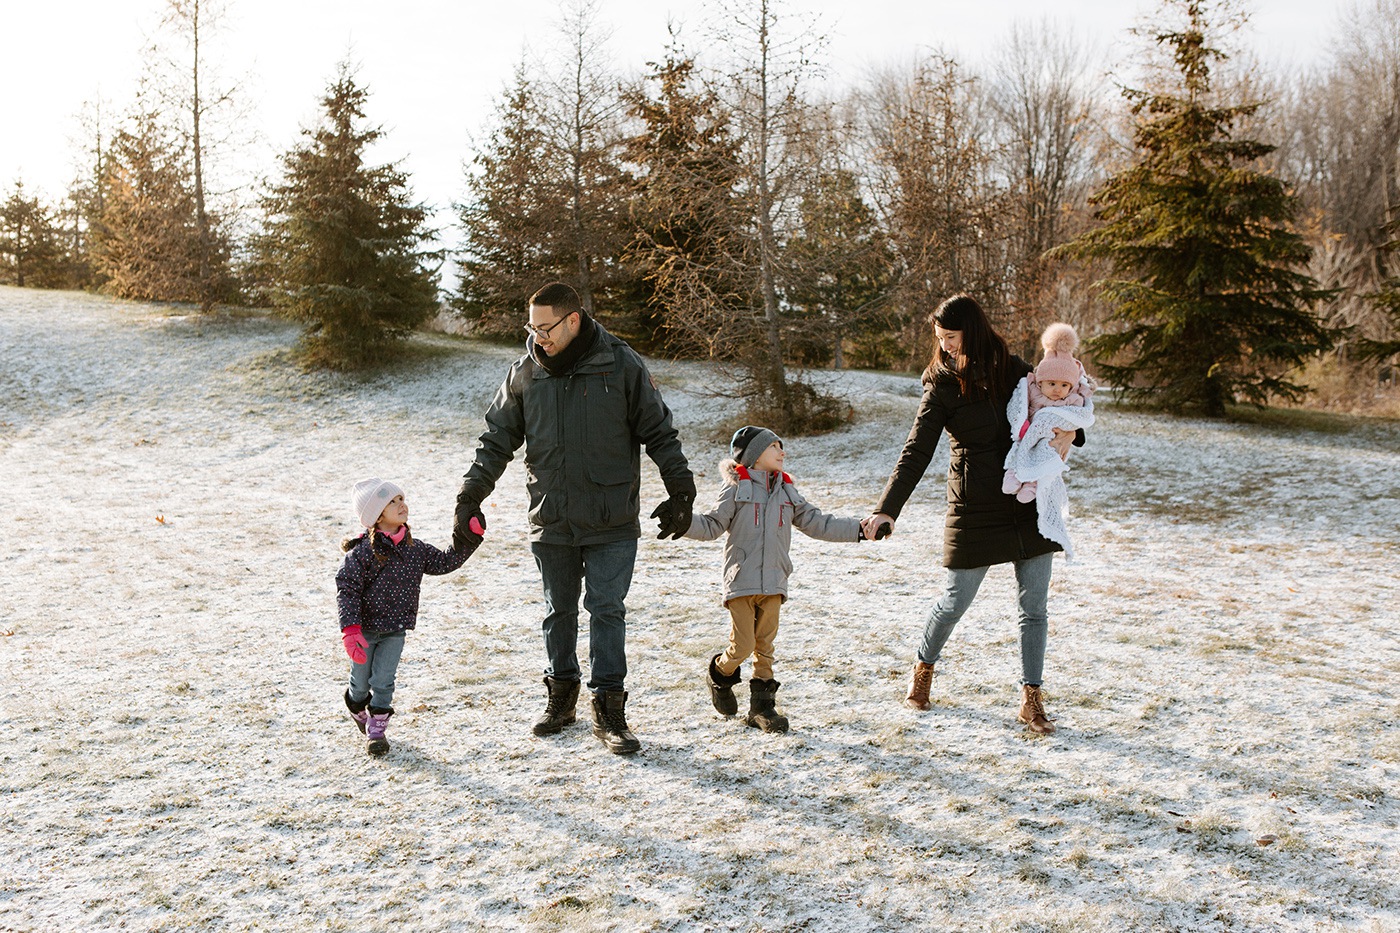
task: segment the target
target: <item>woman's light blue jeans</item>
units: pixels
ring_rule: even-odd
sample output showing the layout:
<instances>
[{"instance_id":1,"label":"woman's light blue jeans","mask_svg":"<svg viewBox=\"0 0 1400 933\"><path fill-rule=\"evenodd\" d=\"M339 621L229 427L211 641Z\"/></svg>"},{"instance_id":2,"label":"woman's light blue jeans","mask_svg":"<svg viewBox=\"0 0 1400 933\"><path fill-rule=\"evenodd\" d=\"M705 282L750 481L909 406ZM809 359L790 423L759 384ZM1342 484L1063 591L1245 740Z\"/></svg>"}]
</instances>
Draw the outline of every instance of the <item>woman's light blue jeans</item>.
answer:
<instances>
[{"instance_id":1,"label":"woman's light blue jeans","mask_svg":"<svg viewBox=\"0 0 1400 933\"><path fill-rule=\"evenodd\" d=\"M1041 685L1047 639L1047 603L1053 554L1046 554L1038 557L1013 562L1018 588L1020 642L1023 684ZM949 569L945 591L929 615L918 657L924 663L935 663L954 628L970 606L990 567L966 569Z\"/></svg>"},{"instance_id":2,"label":"woman's light blue jeans","mask_svg":"<svg viewBox=\"0 0 1400 933\"><path fill-rule=\"evenodd\" d=\"M363 665L352 662L349 683L349 698L357 703L368 697L371 706L377 709L387 709L391 707L395 687L396 673L405 642L404 632L381 634L362 632L367 642L366 661Z\"/></svg>"}]
</instances>

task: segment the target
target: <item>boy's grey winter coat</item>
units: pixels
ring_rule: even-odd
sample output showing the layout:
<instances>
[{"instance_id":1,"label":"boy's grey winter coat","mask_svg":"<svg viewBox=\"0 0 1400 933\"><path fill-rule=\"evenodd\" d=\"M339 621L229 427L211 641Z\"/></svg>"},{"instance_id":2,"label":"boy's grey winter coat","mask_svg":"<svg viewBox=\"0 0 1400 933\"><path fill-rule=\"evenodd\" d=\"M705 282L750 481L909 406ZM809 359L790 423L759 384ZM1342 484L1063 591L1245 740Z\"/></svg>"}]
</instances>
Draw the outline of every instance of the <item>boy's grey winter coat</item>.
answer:
<instances>
[{"instance_id":1,"label":"boy's grey winter coat","mask_svg":"<svg viewBox=\"0 0 1400 933\"><path fill-rule=\"evenodd\" d=\"M833 516L810 504L782 474L751 470L748 479L741 479L732 460L721 464L726 482L711 512L694 514L686 538L709 541L729 532L724 547L724 602L744 595L781 595L785 600L792 566L789 556L793 526L816 539L854 543L860 540L860 520Z\"/></svg>"},{"instance_id":2,"label":"boy's grey winter coat","mask_svg":"<svg viewBox=\"0 0 1400 933\"><path fill-rule=\"evenodd\" d=\"M525 455L531 541L580 547L640 537L640 444L645 446L670 494L675 487L693 489L693 480L669 411L638 353L597 324L597 339L568 375L553 376L533 358L533 338L527 339L527 352L513 364L485 416L487 426L463 483L463 492L482 502L491 492L516 451L527 439Z\"/></svg>"}]
</instances>

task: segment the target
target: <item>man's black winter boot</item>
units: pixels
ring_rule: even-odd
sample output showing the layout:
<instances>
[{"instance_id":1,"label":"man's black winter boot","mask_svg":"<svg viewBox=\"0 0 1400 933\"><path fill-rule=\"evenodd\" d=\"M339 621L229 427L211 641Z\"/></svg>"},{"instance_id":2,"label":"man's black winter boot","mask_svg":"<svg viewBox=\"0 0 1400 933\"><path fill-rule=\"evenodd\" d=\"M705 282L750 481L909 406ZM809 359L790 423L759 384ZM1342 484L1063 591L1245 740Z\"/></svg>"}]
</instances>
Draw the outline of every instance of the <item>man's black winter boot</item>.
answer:
<instances>
[{"instance_id":1,"label":"man's black winter boot","mask_svg":"<svg viewBox=\"0 0 1400 933\"><path fill-rule=\"evenodd\" d=\"M533 735L540 736L558 734L564 727L576 722L576 705L580 687L579 680L561 681L547 675L544 679L548 697L546 709L541 717L532 727Z\"/></svg>"},{"instance_id":2,"label":"man's black winter boot","mask_svg":"<svg viewBox=\"0 0 1400 933\"><path fill-rule=\"evenodd\" d=\"M629 729L625 716L625 704L628 694L624 690L602 691L594 695L592 700L593 718L592 731L613 754L633 754L640 750L640 743Z\"/></svg>"}]
</instances>

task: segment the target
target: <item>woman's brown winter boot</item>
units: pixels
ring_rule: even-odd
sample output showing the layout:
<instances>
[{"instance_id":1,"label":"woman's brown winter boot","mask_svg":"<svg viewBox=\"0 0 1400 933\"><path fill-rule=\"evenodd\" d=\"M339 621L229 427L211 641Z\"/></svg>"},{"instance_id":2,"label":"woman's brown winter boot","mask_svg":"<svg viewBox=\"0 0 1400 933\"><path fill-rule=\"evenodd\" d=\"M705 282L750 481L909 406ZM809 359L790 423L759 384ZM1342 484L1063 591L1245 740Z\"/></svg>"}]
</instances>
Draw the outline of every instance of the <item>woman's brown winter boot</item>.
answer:
<instances>
[{"instance_id":1,"label":"woman's brown winter boot","mask_svg":"<svg viewBox=\"0 0 1400 933\"><path fill-rule=\"evenodd\" d=\"M926 711L930 709L929 695L935 668L934 664L916 661L911 674L911 680L909 689L905 699L905 705L917 710Z\"/></svg>"},{"instance_id":2,"label":"woman's brown winter boot","mask_svg":"<svg viewBox=\"0 0 1400 933\"><path fill-rule=\"evenodd\" d=\"M1046 713L1044 706L1042 691L1039 685L1022 685L1022 697L1017 720L1027 725L1027 731L1039 734L1050 734L1056 732L1056 727Z\"/></svg>"}]
</instances>

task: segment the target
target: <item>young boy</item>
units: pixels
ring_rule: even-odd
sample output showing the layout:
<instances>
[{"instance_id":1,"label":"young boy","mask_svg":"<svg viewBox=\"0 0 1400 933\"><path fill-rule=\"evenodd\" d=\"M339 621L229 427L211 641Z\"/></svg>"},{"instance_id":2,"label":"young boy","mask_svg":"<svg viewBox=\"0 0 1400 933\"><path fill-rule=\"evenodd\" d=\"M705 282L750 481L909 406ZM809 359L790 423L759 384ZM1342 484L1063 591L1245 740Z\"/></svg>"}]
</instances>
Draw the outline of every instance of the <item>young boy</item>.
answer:
<instances>
[{"instance_id":1,"label":"young boy","mask_svg":"<svg viewBox=\"0 0 1400 933\"><path fill-rule=\"evenodd\" d=\"M707 678L714 707L722 714L730 717L739 711L732 688L741 681L740 665L751 653L754 657L747 724L768 732L787 732L789 720L775 711L775 694L780 685L773 677L773 644L778 629L779 607L787 596L792 526L820 540L851 542L862 541L860 520L829 515L805 500L782 469L785 458L783 443L771 429L748 425L732 435L731 456L719 464L726 482L711 512L695 513L685 537L707 541L728 533L724 548L724 603L732 617L727 650L710 658Z\"/></svg>"}]
</instances>

